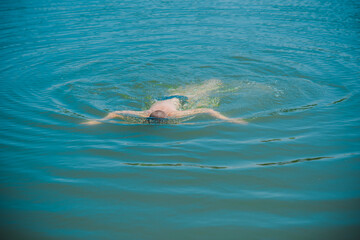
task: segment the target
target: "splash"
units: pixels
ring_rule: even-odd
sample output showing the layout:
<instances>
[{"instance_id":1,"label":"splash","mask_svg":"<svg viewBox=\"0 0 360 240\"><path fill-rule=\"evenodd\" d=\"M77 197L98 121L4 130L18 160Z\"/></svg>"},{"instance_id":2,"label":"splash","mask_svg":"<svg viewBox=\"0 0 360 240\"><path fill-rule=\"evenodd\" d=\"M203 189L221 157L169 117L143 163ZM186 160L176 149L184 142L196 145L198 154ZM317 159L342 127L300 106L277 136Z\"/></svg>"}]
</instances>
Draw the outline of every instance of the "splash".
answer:
<instances>
[{"instance_id":1,"label":"splash","mask_svg":"<svg viewBox=\"0 0 360 240\"><path fill-rule=\"evenodd\" d=\"M220 100L220 98L213 95L223 86L222 80L216 79L210 79L198 84L192 84L184 86L180 86L179 88L169 90L169 95L182 95L188 97L189 99L188 103L183 106L183 109L190 109L204 107L218 107Z\"/></svg>"},{"instance_id":2,"label":"splash","mask_svg":"<svg viewBox=\"0 0 360 240\"><path fill-rule=\"evenodd\" d=\"M191 120L194 116L185 117L181 118L166 118L161 121L163 122L157 123L153 123L148 121L148 118L141 117L130 115L124 115L123 118L124 122L112 121L113 123L128 124L149 124L154 125L169 124L173 125L174 124L181 124L184 122Z\"/></svg>"}]
</instances>

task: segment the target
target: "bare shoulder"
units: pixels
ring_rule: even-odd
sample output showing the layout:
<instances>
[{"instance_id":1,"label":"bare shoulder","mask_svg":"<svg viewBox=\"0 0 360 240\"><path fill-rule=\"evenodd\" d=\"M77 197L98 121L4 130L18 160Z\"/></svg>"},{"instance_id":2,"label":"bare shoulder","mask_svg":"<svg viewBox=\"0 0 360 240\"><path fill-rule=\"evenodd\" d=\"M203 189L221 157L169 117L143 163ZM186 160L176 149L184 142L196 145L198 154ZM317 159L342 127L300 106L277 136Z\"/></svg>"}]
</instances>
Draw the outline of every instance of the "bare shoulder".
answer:
<instances>
[{"instance_id":1,"label":"bare shoulder","mask_svg":"<svg viewBox=\"0 0 360 240\"><path fill-rule=\"evenodd\" d=\"M207 113L211 112L212 109L202 108L197 108L199 109L194 109L182 111L177 111L173 113L172 112L172 117L178 118L202 113Z\"/></svg>"},{"instance_id":2,"label":"bare shoulder","mask_svg":"<svg viewBox=\"0 0 360 240\"><path fill-rule=\"evenodd\" d=\"M134 111L128 110L125 110L121 111L115 111L111 113L118 115L129 114L143 117L147 117L149 116L149 112L147 111Z\"/></svg>"}]
</instances>

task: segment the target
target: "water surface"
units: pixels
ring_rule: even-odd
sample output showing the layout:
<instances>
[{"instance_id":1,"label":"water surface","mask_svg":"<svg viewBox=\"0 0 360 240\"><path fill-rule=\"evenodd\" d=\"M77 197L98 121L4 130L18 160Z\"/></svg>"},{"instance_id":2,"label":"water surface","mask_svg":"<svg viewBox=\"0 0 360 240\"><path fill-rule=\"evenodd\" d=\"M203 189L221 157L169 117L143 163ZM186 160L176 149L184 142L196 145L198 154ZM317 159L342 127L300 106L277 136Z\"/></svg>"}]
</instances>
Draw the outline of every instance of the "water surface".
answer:
<instances>
[{"instance_id":1,"label":"water surface","mask_svg":"<svg viewBox=\"0 0 360 240\"><path fill-rule=\"evenodd\" d=\"M253 0L151 1L71 1L35 0L31 1L1 1L0 6L0 144L1 234L8 239L358 239L360 223L359 104L360 76L359 47L360 5L355 1L302 1L298 0L270 1ZM145 110L156 99L176 89L198 85L209 79L219 79L222 83L221 87L192 107L211 107L229 117L243 117L250 123L244 126L223 122L204 115L189 120L189 125L180 124L158 125L107 123L91 126L80 124L89 119L102 118L109 112L119 110Z\"/></svg>"}]
</instances>

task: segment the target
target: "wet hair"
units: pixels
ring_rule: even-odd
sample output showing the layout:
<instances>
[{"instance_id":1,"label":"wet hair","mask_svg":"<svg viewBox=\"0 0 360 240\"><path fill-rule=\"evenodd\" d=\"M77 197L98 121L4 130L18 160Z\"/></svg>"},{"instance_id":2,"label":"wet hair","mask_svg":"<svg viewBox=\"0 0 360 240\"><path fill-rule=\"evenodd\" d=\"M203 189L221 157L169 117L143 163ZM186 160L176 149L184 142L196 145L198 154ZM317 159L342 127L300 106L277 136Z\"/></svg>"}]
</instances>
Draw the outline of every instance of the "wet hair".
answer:
<instances>
[{"instance_id":1,"label":"wet hair","mask_svg":"<svg viewBox=\"0 0 360 240\"><path fill-rule=\"evenodd\" d=\"M158 123L163 123L166 118L166 114L165 112L160 110L155 110L157 111L152 112L148 118L147 117L146 122L150 124L151 123L155 123L160 124Z\"/></svg>"},{"instance_id":2,"label":"wet hair","mask_svg":"<svg viewBox=\"0 0 360 240\"><path fill-rule=\"evenodd\" d=\"M165 112L160 110L155 110L157 111L152 112L149 117L156 118L164 118L166 117L166 113Z\"/></svg>"}]
</instances>

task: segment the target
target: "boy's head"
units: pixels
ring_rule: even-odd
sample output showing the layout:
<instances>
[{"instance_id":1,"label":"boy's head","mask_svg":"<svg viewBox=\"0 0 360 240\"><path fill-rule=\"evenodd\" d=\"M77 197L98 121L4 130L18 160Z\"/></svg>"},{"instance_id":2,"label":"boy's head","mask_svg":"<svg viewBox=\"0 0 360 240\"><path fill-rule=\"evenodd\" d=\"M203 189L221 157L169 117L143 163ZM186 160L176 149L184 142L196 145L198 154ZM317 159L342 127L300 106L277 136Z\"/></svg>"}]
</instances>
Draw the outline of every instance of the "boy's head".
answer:
<instances>
[{"instance_id":1,"label":"boy's head","mask_svg":"<svg viewBox=\"0 0 360 240\"><path fill-rule=\"evenodd\" d=\"M150 123L162 123L165 118L167 117L165 112L160 110L155 110L157 111L152 112L148 118L147 117L147 122Z\"/></svg>"}]
</instances>

